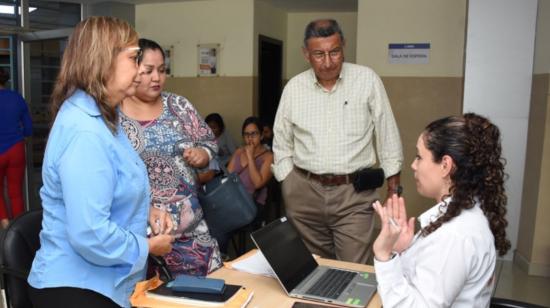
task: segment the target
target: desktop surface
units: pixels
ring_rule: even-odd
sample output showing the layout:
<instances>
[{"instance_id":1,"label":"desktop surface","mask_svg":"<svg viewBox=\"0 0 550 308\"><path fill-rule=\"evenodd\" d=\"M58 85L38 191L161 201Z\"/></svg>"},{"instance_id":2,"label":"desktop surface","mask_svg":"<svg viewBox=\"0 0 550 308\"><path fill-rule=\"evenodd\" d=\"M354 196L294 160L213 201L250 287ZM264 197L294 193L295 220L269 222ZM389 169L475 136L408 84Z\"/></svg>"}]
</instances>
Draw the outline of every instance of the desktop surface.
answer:
<instances>
[{"instance_id":1,"label":"desktop surface","mask_svg":"<svg viewBox=\"0 0 550 308\"><path fill-rule=\"evenodd\" d=\"M306 302L305 300L298 300L287 296L279 282L273 277L269 277L242 272L225 267L222 267L209 275L207 277L224 279L228 283L241 285L253 291L254 295L247 307L256 308L270 307L291 308L295 301ZM320 265L324 265L353 270L369 272L374 272L374 267L372 266L347 262L320 258L316 260ZM366 308L379 308L382 306L380 298L376 293L371 299ZM321 304L330 307L331 306L323 303Z\"/></svg>"}]
</instances>

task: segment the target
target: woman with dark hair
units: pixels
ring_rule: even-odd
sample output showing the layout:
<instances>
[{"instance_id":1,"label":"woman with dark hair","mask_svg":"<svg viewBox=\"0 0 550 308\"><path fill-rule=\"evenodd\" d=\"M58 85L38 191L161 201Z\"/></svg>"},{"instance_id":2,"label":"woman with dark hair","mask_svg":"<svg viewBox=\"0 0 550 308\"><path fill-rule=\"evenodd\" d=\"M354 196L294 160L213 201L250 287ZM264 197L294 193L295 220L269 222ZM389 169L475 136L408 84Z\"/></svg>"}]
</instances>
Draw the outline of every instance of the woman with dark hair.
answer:
<instances>
[{"instance_id":1,"label":"woman with dark hair","mask_svg":"<svg viewBox=\"0 0 550 308\"><path fill-rule=\"evenodd\" d=\"M215 136L218 144L218 148L217 159L220 164L226 167L231 157L236 150L236 146L234 141L232 137L227 133L223 119L220 114L216 113L212 113L206 116L205 121L211 129Z\"/></svg>"},{"instance_id":2,"label":"woman with dark hair","mask_svg":"<svg viewBox=\"0 0 550 308\"><path fill-rule=\"evenodd\" d=\"M171 231L176 238L172 251L164 257L170 271L174 274L186 274L204 276L221 266L221 258L217 241L211 236L197 197L197 170L206 166L218 150L213 134L191 103L184 97L163 91L166 79L165 56L163 50L155 41L140 38L139 45L142 51L142 57L138 60L141 80L134 95L123 100L120 110L120 120L122 127L147 168L152 194L153 213L160 219L166 214L172 218L174 225ZM157 224L153 214L150 221L154 233L161 232L163 228Z\"/></svg>"},{"instance_id":3,"label":"woman with dark hair","mask_svg":"<svg viewBox=\"0 0 550 308\"><path fill-rule=\"evenodd\" d=\"M507 199L504 186L505 177L499 129L486 118L472 113L461 116L448 117L430 123L418 139L416 157L412 164L418 192L424 196L436 200L437 204L419 217L421 230L414 236L414 218L407 219L404 199L394 194L383 208L378 202L374 208L382 220L382 229L373 246L379 293L385 307L488 307L495 282L494 273L497 253L502 256L510 249L510 243L506 238L505 230L507 223L505 216Z\"/></svg>"},{"instance_id":4,"label":"woman with dark hair","mask_svg":"<svg viewBox=\"0 0 550 308\"><path fill-rule=\"evenodd\" d=\"M149 185L145 166L122 131L118 122L117 109L122 100L135 92L139 78L137 60L140 51L137 34L127 22L111 17L90 17L78 23L68 41L51 99L54 122L49 135L42 168L43 186L40 191L43 210L42 229L40 233L40 248L36 253L28 279L30 297L34 307L130 307L129 297L136 283L145 278L145 267L148 254L162 255L171 250L172 235L161 234L147 239L146 232L150 201Z\"/></svg>"},{"instance_id":5,"label":"woman with dark hair","mask_svg":"<svg viewBox=\"0 0 550 308\"><path fill-rule=\"evenodd\" d=\"M32 122L26 102L20 94L5 87L10 75L2 68L0 68L0 193L0 223L2 228L6 228L9 223L7 205L4 199L3 188L4 190L4 179L7 179L7 189L8 195L11 205L11 217L14 218L23 212L24 208L24 204L22 188L26 164L25 153L25 138L32 136Z\"/></svg>"},{"instance_id":6,"label":"woman with dark hair","mask_svg":"<svg viewBox=\"0 0 550 308\"><path fill-rule=\"evenodd\" d=\"M244 142L244 146L236 150L231 159L228 166L228 171L237 173L240 177L241 181L246 189L253 197L258 207L258 212L257 217L262 219L267 196L267 189L266 185L273 175L271 169L271 165L273 162L273 153L265 148L261 142L262 138L263 125L257 117L248 117L244 122L242 126L242 134Z\"/></svg>"}]
</instances>

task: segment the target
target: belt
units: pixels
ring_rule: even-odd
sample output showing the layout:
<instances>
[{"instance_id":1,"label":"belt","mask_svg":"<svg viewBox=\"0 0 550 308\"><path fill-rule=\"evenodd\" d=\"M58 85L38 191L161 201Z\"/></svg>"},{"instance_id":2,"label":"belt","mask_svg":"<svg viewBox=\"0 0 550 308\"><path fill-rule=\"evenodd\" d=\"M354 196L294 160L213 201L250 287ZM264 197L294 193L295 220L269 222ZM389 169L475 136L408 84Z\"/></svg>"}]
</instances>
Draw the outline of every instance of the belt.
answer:
<instances>
[{"instance_id":1,"label":"belt","mask_svg":"<svg viewBox=\"0 0 550 308\"><path fill-rule=\"evenodd\" d=\"M304 169L294 166L295 170L296 170L304 175L309 179L315 180L324 186L337 186L345 184L352 184L355 179L357 175L357 172L352 173L343 175L329 174L316 174Z\"/></svg>"}]
</instances>

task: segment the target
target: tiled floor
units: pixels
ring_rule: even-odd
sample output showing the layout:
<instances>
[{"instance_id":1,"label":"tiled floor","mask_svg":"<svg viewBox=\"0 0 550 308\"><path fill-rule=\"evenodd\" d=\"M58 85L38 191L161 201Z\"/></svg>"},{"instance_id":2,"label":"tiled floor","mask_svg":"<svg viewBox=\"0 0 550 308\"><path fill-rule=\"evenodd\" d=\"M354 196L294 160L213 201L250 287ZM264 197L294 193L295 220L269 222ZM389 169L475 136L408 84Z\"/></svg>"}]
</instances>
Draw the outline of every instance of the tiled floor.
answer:
<instances>
[{"instance_id":1,"label":"tiled floor","mask_svg":"<svg viewBox=\"0 0 550 308\"><path fill-rule=\"evenodd\" d=\"M546 307L550 307L550 277L529 276L511 261L500 261L500 274L496 290L494 295L495 297L512 299L539 305Z\"/></svg>"}]
</instances>

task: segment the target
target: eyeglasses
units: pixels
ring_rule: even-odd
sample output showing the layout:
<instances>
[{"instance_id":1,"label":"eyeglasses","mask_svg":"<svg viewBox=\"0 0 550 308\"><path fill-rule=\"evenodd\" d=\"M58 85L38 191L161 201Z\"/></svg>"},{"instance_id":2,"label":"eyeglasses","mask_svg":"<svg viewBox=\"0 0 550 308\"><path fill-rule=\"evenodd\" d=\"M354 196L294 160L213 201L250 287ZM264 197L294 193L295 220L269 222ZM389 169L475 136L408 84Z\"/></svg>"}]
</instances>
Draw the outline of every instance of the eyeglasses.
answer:
<instances>
[{"instance_id":1,"label":"eyeglasses","mask_svg":"<svg viewBox=\"0 0 550 308\"><path fill-rule=\"evenodd\" d=\"M137 51L135 58L136 64L137 64L141 61L143 53L143 49L142 49L139 47L126 47L128 48L124 48L123 51L128 51L130 52Z\"/></svg>"},{"instance_id":2,"label":"eyeglasses","mask_svg":"<svg viewBox=\"0 0 550 308\"><path fill-rule=\"evenodd\" d=\"M337 48L329 51L322 51L318 50L311 52L310 53L312 57L314 60L319 62L324 60L327 54L332 61L339 60L342 54L342 48Z\"/></svg>"},{"instance_id":3,"label":"eyeglasses","mask_svg":"<svg viewBox=\"0 0 550 308\"><path fill-rule=\"evenodd\" d=\"M248 137L252 137L250 138L256 137L260 135L260 132L258 131L255 131L251 132L243 132L243 134L242 134L244 138Z\"/></svg>"}]
</instances>

